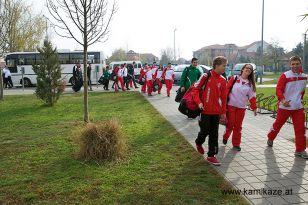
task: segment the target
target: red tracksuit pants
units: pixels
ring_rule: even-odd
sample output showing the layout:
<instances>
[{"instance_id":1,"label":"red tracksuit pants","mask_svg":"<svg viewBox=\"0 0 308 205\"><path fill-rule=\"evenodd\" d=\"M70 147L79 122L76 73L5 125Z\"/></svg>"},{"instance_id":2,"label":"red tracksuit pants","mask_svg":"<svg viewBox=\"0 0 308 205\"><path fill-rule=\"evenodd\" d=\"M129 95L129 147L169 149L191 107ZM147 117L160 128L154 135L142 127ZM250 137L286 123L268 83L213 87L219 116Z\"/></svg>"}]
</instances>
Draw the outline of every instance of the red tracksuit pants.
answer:
<instances>
[{"instance_id":1,"label":"red tracksuit pants","mask_svg":"<svg viewBox=\"0 0 308 205\"><path fill-rule=\"evenodd\" d=\"M162 93L161 92L162 86L162 84L160 80L156 78L156 82L158 86L158 94Z\"/></svg>"},{"instance_id":2,"label":"red tracksuit pants","mask_svg":"<svg viewBox=\"0 0 308 205\"><path fill-rule=\"evenodd\" d=\"M172 82L174 82L170 79L165 79L165 81L167 92L168 97L170 97L170 91L172 88Z\"/></svg>"},{"instance_id":3,"label":"red tracksuit pants","mask_svg":"<svg viewBox=\"0 0 308 205\"><path fill-rule=\"evenodd\" d=\"M291 118L293 123L295 135L295 140L296 152L300 152L305 151L306 147L306 141L305 130L306 132L305 125L305 114L304 109L294 110L289 110L281 109L279 108L277 112L277 116L275 121L273 125L268 134L268 139L273 140L275 139L281 128L290 116Z\"/></svg>"},{"instance_id":4,"label":"red tracksuit pants","mask_svg":"<svg viewBox=\"0 0 308 205\"><path fill-rule=\"evenodd\" d=\"M146 93L146 81L145 81L141 88L141 91L144 93Z\"/></svg>"},{"instance_id":5,"label":"red tracksuit pants","mask_svg":"<svg viewBox=\"0 0 308 205\"><path fill-rule=\"evenodd\" d=\"M118 80L120 82L122 90L125 91L124 82L123 77L120 77L119 75Z\"/></svg>"},{"instance_id":6,"label":"red tracksuit pants","mask_svg":"<svg viewBox=\"0 0 308 205\"><path fill-rule=\"evenodd\" d=\"M152 93L153 81L151 80L146 80L147 91L148 95L152 95Z\"/></svg>"},{"instance_id":7,"label":"red tracksuit pants","mask_svg":"<svg viewBox=\"0 0 308 205\"><path fill-rule=\"evenodd\" d=\"M226 130L223 136L223 139L228 140L228 139L233 131L232 138L232 142L233 146L240 146L241 140L242 123L244 118L246 109L242 108L238 108L233 106L228 105L227 119Z\"/></svg>"}]
</instances>

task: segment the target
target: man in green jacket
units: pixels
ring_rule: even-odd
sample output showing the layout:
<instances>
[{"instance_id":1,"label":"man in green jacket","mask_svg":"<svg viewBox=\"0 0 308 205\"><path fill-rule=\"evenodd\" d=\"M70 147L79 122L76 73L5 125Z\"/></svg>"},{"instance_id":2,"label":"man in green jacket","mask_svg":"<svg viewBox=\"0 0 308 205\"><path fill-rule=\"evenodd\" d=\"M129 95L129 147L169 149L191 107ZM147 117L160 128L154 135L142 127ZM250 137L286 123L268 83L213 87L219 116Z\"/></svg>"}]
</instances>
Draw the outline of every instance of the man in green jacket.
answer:
<instances>
[{"instance_id":1,"label":"man in green jacket","mask_svg":"<svg viewBox=\"0 0 308 205\"><path fill-rule=\"evenodd\" d=\"M190 86L192 84L197 80L200 78L201 74L200 70L197 68L198 64L198 59L196 58L192 58L191 63L192 63L189 67L185 68L181 76L180 84L181 88L181 92L186 92Z\"/></svg>"}]
</instances>

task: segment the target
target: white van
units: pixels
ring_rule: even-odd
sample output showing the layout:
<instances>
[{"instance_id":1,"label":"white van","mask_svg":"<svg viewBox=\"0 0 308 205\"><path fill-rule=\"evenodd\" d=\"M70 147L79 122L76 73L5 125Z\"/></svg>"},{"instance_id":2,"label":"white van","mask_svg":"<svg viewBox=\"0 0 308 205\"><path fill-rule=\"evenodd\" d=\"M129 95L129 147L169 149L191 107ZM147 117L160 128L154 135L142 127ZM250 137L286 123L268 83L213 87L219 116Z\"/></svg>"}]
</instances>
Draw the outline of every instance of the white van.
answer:
<instances>
[{"instance_id":1,"label":"white van","mask_svg":"<svg viewBox=\"0 0 308 205\"><path fill-rule=\"evenodd\" d=\"M132 66L132 63L135 62L136 64L135 68L134 69L134 73L137 79L139 77L141 68L142 68L142 64L141 61L114 61L116 62L111 62L109 65L109 69L113 70L116 67L125 63L127 64L127 68L128 67Z\"/></svg>"}]
</instances>

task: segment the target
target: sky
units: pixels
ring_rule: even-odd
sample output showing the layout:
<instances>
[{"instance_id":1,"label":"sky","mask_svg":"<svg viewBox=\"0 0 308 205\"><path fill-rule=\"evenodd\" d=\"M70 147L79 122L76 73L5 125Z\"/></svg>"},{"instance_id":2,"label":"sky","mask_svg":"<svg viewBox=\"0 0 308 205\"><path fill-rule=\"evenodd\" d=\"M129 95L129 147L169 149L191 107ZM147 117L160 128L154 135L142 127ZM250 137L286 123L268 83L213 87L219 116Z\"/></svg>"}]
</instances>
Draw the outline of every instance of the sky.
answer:
<instances>
[{"instance_id":1,"label":"sky","mask_svg":"<svg viewBox=\"0 0 308 205\"><path fill-rule=\"evenodd\" d=\"M108 41L104 43L97 43L91 46L88 50L93 50L104 51L107 57L110 56L115 49L121 48L125 50L133 50L138 53L152 53L158 57L161 57L161 50L169 47L174 50L174 29L176 29L175 34L175 45L177 58L182 57L188 59L192 58L193 52L205 46L216 44L224 44L231 43L241 46L247 45L255 41L261 41L262 15L262 0L154 0L116 0L118 9L111 23ZM300 15L308 12L308 0L264 0L264 40L269 43L275 41L277 42L288 51L292 50L299 42L303 42L303 34L308 28L308 18L302 21ZM57 36L54 32L48 31L52 33L51 40L58 49L80 50L82 47L72 40ZM49 17L44 0L27 0L32 6L36 13L42 13ZM114 1L109 0L110 4Z\"/></svg>"}]
</instances>

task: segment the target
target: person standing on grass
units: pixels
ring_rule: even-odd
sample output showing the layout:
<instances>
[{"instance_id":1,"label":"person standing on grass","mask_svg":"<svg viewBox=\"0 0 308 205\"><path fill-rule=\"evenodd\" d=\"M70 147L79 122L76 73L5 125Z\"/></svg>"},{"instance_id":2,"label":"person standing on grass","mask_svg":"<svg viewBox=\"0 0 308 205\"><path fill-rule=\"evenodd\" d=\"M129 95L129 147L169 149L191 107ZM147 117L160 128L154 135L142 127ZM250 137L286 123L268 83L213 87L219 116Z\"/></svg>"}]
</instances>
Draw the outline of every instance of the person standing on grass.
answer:
<instances>
[{"instance_id":1,"label":"person standing on grass","mask_svg":"<svg viewBox=\"0 0 308 205\"><path fill-rule=\"evenodd\" d=\"M170 90L172 89L172 85L174 80L174 71L171 67L171 63L168 63L168 65L165 71L164 72L163 77L165 80L166 87L167 91L167 96L170 97Z\"/></svg>"},{"instance_id":2,"label":"person standing on grass","mask_svg":"<svg viewBox=\"0 0 308 205\"><path fill-rule=\"evenodd\" d=\"M251 108L254 112L255 117L257 113L256 110L257 109L256 102L256 87L254 79L254 75L252 66L250 64L246 64L242 67L240 75L236 76L232 76L228 82L227 87L228 102L227 103L227 119L226 130L223 136L223 144L227 144L228 139L233 131L232 140L233 148L237 150L237 151L241 151L240 142L241 144L241 136L242 124L245 114L247 103L249 100Z\"/></svg>"},{"instance_id":3,"label":"person standing on grass","mask_svg":"<svg viewBox=\"0 0 308 205\"><path fill-rule=\"evenodd\" d=\"M220 119L222 122L226 122L226 105L227 101L226 86L226 80L222 75L225 71L227 60L224 56L219 56L214 58L213 63L213 68L210 72L210 76L205 72L194 85L192 92L193 98L195 102L198 106L201 111L201 115L199 121L200 132L199 132L196 140L195 141L198 152L203 155L204 153L204 149L201 145L204 143L207 136L209 137L208 144L208 154L207 161L212 164L218 166L222 163L215 156L218 152L218 132Z\"/></svg>"},{"instance_id":4,"label":"person standing on grass","mask_svg":"<svg viewBox=\"0 0 308 205\"><path fill-rule=\"evenodd\" d=\"M273 147L273 142L282 127L289 117L291 117L293 123L295 134L295 155L303 158L308 159L308 156L306 152L305 119L305 112L302 100L304 96L307 82L307 75L303 73L303 70L301 66L301 58L298 56L292 56L290 59L290 66L291 70L285 72L279 77L278 82L276 88L276 94L279 102L278 106L277 115L276 119L268 133L267 138L268 136L267 144L269 147Z\"/></svg>"},{"instance_id":5,"label":"person standing on grass","mask_svg":"<svg viewBox=\"0 0 308 205\"><path fill-rule=\"evenodd\" d=\"M196 58L192 58L191 63L191 65L183 70L180 81L181 92L183 93L186 92L191 85L200 78L201 74L201 73L197 66L198 66L198 59Z\"/></svg>"}]
</instances>

